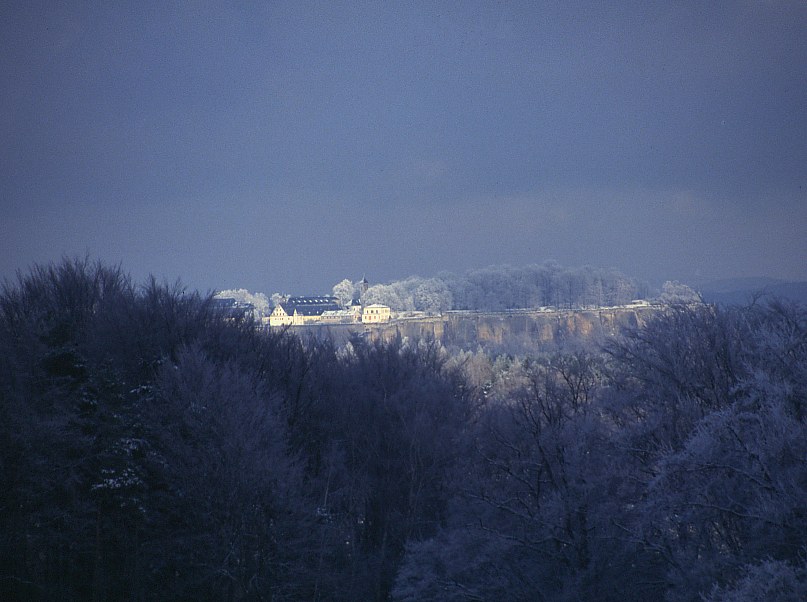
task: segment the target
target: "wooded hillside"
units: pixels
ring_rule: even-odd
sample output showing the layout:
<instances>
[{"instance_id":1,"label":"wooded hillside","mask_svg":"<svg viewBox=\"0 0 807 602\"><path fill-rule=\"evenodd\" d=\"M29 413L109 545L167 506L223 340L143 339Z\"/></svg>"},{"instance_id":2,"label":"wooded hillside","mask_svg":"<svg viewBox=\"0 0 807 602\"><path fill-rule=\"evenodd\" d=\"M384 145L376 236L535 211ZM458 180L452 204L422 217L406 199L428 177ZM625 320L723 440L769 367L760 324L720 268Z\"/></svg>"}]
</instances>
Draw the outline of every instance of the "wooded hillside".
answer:
<instances>
[{"instance_id":1,"label":"wooded hillside","mask_svg":"<svg viewBox=\"0 0 807 602\"><path fill-rule=\"evenodd\" d=\"M726 309L702 305L671 305L598 348L573 347L525 356L497 356L475 350L450 354L434 340L375 342L354 338L346 345L257 330L251 321L220 313L208 297L152 281L137 286L120 270L84 260L34 268L0 293L0 598L7 600L702 600L799 600L807 597L807 406L807 313L803 307L778 303Z\"/></svg>"}]
</instances>

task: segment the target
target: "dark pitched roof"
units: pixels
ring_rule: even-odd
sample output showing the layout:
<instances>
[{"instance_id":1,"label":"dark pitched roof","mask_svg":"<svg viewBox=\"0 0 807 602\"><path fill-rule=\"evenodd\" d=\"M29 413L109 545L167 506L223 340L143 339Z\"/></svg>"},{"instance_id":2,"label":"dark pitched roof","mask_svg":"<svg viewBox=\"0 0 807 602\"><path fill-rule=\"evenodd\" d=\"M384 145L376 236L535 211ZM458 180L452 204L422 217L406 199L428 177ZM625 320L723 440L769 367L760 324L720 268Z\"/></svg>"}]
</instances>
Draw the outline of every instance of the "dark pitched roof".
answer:
<instances>
[{"instance_id":1,"label":"dark pitched roof","mask_svg":"<svg viewBox=\"0 0 807 602\"><path fill-rule=\"evenodd\" d=\"M289 297L286 302L295 305L295 306L306 305L334 304L338 303L338 299L334 296L301 296L297 297Z\"/></svg>"},{"instance_id":2,"label":"dark pitched roof","mask_svg":"<svg viewBox=\"0 0 807 602\"><path fill-rule=\"evenodd\" d=\"M297 306L292 310L292 314L296 310L299 315L309 316L313 316L320 315L325 311L334 311L339 309L339 305L333 304L335 305L307 306Z\"/></svg>"},{"instance_id":3,"label":"dark pitched roof","mask_svg":"<svg viewBox=\"0 0 807 602\"><path fill-rule=\"evenodd\" d=\"M212 303L213 307L218 309L222 309L234 307L236 304L236 300L233 298L213 298Z\"/></svg>"},{"instance_id":4,"label":"dark pitched roof","mask_svg":"<svg viewBox=\"0 0 807 602\"><path fill-rule=\"evenodd\" d=\"M299 315L308 316L313 316L320 315L325 311L335 311L341 309L335 297L329 296L324 296L320 297L291 297L285 302L279 304L287 315L293 315L296 310Z\"/></svg>"}]
</instances>

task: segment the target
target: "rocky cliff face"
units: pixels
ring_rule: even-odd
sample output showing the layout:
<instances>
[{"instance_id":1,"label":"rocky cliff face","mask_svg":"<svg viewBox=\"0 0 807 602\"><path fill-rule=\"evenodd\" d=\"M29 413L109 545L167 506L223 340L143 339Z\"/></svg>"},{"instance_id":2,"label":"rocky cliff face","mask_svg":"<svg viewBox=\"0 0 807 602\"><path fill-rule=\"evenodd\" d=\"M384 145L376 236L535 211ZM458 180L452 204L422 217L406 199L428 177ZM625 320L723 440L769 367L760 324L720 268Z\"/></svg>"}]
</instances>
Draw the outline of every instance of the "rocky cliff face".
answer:
<instances>
[{"instance_id":1,"label":"rocky cliff face","mask_svg":"<svg viewBox=\"0 0 807 602\"><path fill-rule=\"evenodd\" d=\"M390 341L398 338L411 340L432 339L441 342L444 346L475 350L479 347L495 352L512 353L522 353L539 349L551 349L579 343L587 344L603 342L607 337L618 334L622 329L640 326L658 307L629 307L592 310L573 310L551 311L527 310L497 313L451 312L438 316L394 321L387 324L368 326L361 325L313 327L320 331L327 331L328 335L338 342L345 340L351 335L363 333L372 340Z\"/></svg>"}]
</instances>

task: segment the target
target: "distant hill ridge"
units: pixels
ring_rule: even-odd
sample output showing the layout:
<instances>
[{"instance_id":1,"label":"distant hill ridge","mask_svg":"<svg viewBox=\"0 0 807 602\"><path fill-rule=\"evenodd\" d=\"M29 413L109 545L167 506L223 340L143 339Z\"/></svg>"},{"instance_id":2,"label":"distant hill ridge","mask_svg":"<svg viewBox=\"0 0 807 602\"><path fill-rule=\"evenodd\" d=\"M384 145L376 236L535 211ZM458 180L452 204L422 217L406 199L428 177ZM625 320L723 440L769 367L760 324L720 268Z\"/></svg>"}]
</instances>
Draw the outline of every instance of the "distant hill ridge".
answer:
<instances>
[{"instance_id":1,"label":"distant hill ridge","mask_svg":"<svg viewBox=\"0 0 807 602\"><path fill-rule=\"evenodd\" d=\"M694 289L698 291L706 302L736 305L746 304L760 295L768 298L772 297L807 304L807 282L796 282L764 277L747 277L745 278L722 279L691 285Z\"/></svg>"}]
</instances>

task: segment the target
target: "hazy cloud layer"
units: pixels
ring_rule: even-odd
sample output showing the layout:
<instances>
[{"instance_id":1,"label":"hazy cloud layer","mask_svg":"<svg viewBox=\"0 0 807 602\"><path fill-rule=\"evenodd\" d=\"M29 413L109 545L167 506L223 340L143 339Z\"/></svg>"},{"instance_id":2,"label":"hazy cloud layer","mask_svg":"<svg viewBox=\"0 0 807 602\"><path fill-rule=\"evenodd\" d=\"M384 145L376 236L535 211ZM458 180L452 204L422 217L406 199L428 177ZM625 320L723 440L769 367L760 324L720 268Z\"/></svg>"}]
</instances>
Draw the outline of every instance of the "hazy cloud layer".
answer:
<instances>
[{"instance_id":1,"label":"hazy cloud layer","mask_svg":"<svg viewBox=\"0 0 807 602\"><path fill-rule=\"evenodd\" d=\"M807 8L798 2L654 3L532 3L294 4L224 8L215 4L69 7L24 2L0 9L0 135L4 141L0 155L0 275L65 254L83 253L122 263L138 277L153 272L203 289L235 287L311 292L366 273L374 281L498 263L523 264L553 258L563 263L609 265L648 279L759 275L807 280L807 37Z\"/></svg>"}]
</instances>

